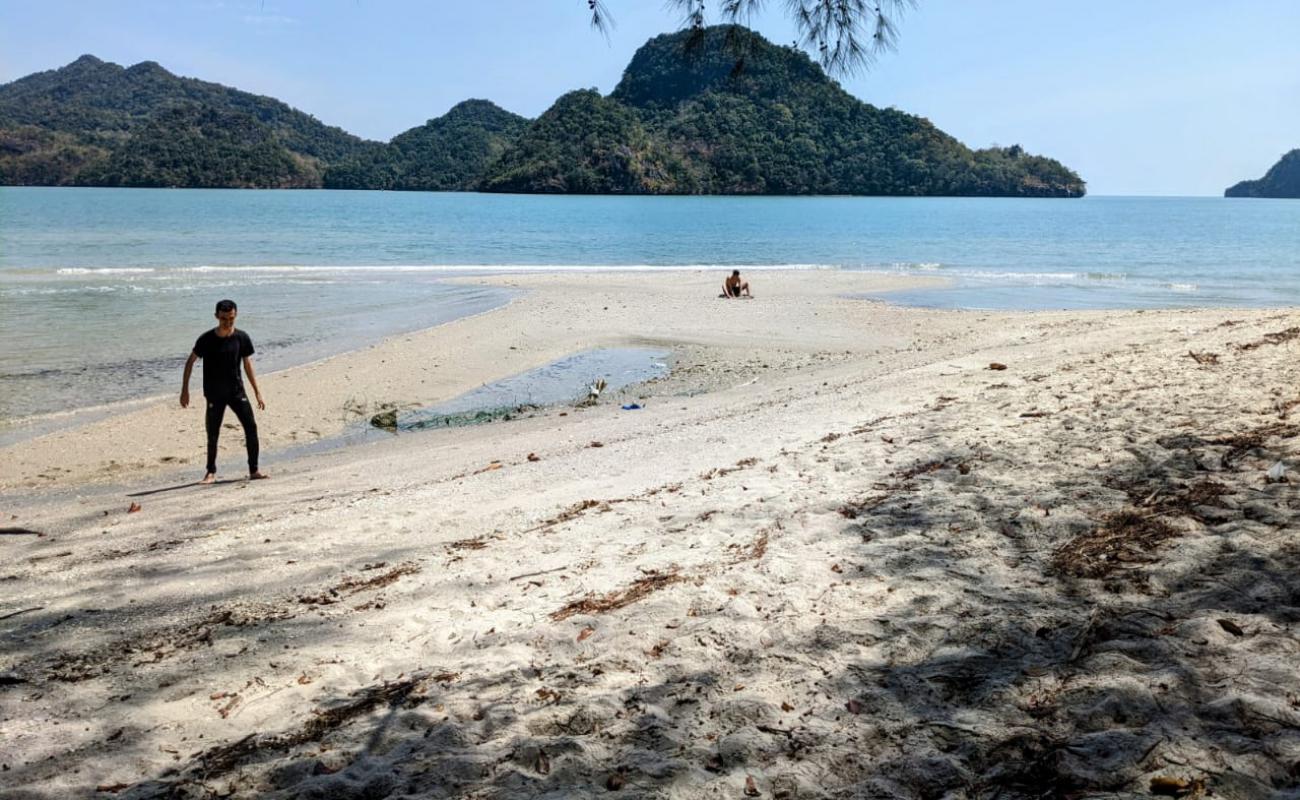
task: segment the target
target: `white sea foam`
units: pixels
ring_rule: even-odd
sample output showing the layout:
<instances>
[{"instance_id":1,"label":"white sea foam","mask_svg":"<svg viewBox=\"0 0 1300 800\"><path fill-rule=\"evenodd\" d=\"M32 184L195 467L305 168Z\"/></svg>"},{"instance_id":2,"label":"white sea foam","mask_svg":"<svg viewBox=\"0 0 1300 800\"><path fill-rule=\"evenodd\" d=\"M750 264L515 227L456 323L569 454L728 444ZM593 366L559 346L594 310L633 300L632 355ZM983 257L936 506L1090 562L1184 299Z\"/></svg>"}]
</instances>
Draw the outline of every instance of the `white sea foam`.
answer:
<instances>
[{"instance_id":1,"label":"white sea foam","mask_svg":"<svg viewBox=\"0 0 1300 800\"><path fill-rule=\"evenodd\" d=\"M1164 286L1169 290L1180 293L1194 293L1199 291L1199 286L1194 283L1168 283Z\"/></svg>"}]
</instances>

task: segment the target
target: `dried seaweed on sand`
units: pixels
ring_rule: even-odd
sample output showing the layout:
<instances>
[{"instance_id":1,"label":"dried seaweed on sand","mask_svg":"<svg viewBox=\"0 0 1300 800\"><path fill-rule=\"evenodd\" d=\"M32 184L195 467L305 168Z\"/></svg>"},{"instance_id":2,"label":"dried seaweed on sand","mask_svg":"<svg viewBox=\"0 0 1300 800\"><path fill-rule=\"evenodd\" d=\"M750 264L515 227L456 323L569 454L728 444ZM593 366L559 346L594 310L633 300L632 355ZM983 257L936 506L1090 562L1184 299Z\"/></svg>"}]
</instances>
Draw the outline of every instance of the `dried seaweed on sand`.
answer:
<instances>
[{"instance_id":1,"label":"dried seaweed on sand","mask_svg":"<svg viewBox=\"0 0 1300 800\"><path fill-rule=\"evenodd\" d=\"M627 502L623 499L607 501L588 499L576 503L564 509L559 513L524 531L524 533L530 533L545 529L574 519L582 515L587 511L594 508L602 512L608 511L613 503Z\"/></svg>"},{"instance_id":2,"label":"dried seaweed on sand","mask_svg":"<svg viewBox=\"0 0 1300 800\"><path fill-rule=\"evenodd\" d=\"M663 573L654 573L638 579L626 587L603 595L591 595L570 603L550 615L553 620L560 621L579 614L599 614L619 609L639 601L654 592L684 580L676 571Z\"/></svg>"},{"instance_id":3,"label":"dried seaweed on sand","mask_svg":"<svg viewBox=\"0 0 1300 800\"><path fill-rule=\"evenodd\" d=\"M347 577L336 585L317 595L305 595L298 598L298 602L309 605L327 605L337 602L338 597L345 595L353 595L361 592L385 587L394 583L402 577L420 572L420 566L412 562L406 562L382 573L366 579Z\"/></svg>"},{"instance_id":4,"label":"dried seaweed on sand","mask_svg":"<svg viewBox=\"0 0 1300 800\"><path fill-rule=\"evenodd\" d=\"M227 773L259 754L268 751L283 751L307 742L316 741L344 724L381 706L396 706L405 703L430 678L424 674L418 674L402 680L365 688L353 694L349 701L335 707L319 710L299 728L278 735L264 736L252 734L233 743L209 749L198 756L196 770L204 777L213 777ZM431 680L440 680L443 676L436 676Z\"/></svg>"},{"instance_id":5,"label":"dried seaweed on sand","mask_svg":"<svg viewBox=\"0 0 1300 800\"><path fill-rule=\"evenodd\" d=\"M1262 447L1268 439L1273 437L1290 438L1300 433L1300 426L1281 423L1276 423L1260 427L1248 432L1222 437L1211 441L1212 444L1229 446L1229 450L1222 456L1222 462L1225 468L1230 467L1233 462L1251 450Z\"/></svg>"},{"instance_id":6,"label":"dried seaweed on sand","mask_svg":"<svg viewBox=\"0 0 1300 800\"><path fill-rule=\"evenodd\" d=\"M1096 528L1073 539L1057 550L1052 559L1053 569L1060 573L1078 577L1096 578L1103 577L1128 565L1151 562L1154 558L1153 552L1160 543L1180 535L1178 531L1159 517L1130 510L1124 510L1110 515Z\"/></svg>"},{"instance_id":7,"label":"dried seaweed on sand","mask_svg":"<svg viewBox=\"0 0 1300 800\"><path fill-rule=\"evenodd\" d=\"M1261 339L1255 341L1237 345L1237 349L1243 351L1247 351L1255 349L1265 345L1277 345L1288 342L1300 337L1300 327L1292 327L1281 331L1265 333Z\"/></svg>"}]
</instances>

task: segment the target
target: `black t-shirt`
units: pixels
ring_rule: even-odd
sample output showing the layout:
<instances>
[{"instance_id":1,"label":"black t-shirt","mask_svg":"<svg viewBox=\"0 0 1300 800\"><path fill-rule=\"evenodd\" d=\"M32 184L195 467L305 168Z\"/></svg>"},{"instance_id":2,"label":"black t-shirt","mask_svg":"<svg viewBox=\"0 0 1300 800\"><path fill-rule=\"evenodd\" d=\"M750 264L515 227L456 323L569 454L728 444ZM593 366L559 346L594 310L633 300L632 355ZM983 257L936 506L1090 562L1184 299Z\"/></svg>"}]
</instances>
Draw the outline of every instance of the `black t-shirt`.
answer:
<instances>
[{"instance_id":1,"label":"black t-shirt","mask_svg":"<svg viewBox=\"0 0 1300 800\"><path fill-rule=\"evenodd\" d=\"M227 398L241 396L244 392L241 369L242 359L253 355L255 351L251 338L243 331L236 329L231 335L224 337L218 336L215 328L200 335L192 351L203 360L203 387L205 398Z\"/></svg>"}]
</instances>

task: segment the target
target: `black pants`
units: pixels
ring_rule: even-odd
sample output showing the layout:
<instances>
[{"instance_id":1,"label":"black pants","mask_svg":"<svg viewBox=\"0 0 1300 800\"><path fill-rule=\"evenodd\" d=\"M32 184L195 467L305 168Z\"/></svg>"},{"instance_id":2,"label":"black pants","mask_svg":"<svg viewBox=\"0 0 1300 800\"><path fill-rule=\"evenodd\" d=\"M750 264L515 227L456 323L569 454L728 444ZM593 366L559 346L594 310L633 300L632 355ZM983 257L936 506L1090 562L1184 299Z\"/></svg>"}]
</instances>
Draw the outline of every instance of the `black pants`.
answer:
<instances>
[{"instance_id":1,"label":"black pants","mask_svg":"<svg viewBox=\"0 0 1300 800\"><path fill-rule=\"evenodd\" d=\"M245 393L236 396L221 398L207 398L206 424L207 440L207 474L216 473L216 459L218 447L218 440L225 411L227 406L234 412L244 429L250 475L258 471L259 444L256 424L252 407Z\"/></svg>"}]
</instances>

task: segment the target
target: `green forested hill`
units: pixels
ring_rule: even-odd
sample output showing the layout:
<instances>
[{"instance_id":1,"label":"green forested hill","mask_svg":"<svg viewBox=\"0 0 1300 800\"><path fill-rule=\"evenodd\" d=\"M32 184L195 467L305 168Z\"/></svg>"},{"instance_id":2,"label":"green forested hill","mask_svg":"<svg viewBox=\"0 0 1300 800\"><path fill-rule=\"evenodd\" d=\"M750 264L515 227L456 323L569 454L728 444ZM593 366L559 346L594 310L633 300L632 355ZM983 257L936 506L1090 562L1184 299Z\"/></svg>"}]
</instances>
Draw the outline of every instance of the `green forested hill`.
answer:
<instances>
[{"instance_id":1,"label":"green forested hill","mask_svg":"<svg viewBox=\"0 0 1300 800\"><path fill-rule=\"evenodd\" d=\"M105 158L87 166L78 175L78 183L103 186L222 188L309 188L321 185L318 161L289 150L275 130L248 114L220 110L198 104L169 108L152 116Z\"/></svg>"},{"instance_id":2,"label":"green forested hill","mask_svg":"<svg viewBox=\"0 0 1300 800\"><path fill-rule=\"evenodd\" d=\"M1225 197L1248 198L1293 198L1300 199L1300 148L1287 153L1260 179L1242 181L1225 190Z\"/></svg>"},{"instance_id":3,"label":"green forested hill","mask_svg":"<svg viewBox=\"0 0 1300 800\"><path fill-rule=\"evenodd\" d=\"M325 172L324 185L328 188L417 190L447 191L476 189L488 163L502 154L513 142L528 123L528 119L506 111L487 100L467 100L458 104L442 116L398 135L385 146L373 148L357 156L345 160Z\"/></svg>"},{"instance_id":4,"label":"green forested hill","mask_svg":"<svg viewBox=\"0 0 1300 800\"><path fill-rule=\"evenodd\" d=\"M521 134L513 146L491 165L482 186L484 190L541 193L677 193L694 190L696 184L682 158L670 151L663 140L650 134L634 110L590 90L567 93Z\"/></svg>"},{"instance_id":5,"label":"green forested hill","mask_svg":"<svg viewBox=\"0 0 1300 800\"><path fill-rule=\"evenodd\" d=\"M1025 153L1020 147L972 150L921 117L869 105L847 93L800 50L775 45L742 28L715 27L705 30L697 48L684 46L697 32L657 36L637 51L615 90L606 97L593 90L569 92L532 122L484 100L469 100L384 144L365 141L270 98L172 74L151 61L124 68L86 55L62 69L35 74L0 87L0 184L462 190L539 193L972 195L1050 197L1082 196L1086 187L1078 175L1054 160Z\"/></svg>"},{"instance_id":6,"label":"green forested hill","mask_svg":"<svg viewBox=\"0 0 1300 800\"><path fill-rule=\"evenodd\" d=\"M220 186L318 186L321 166L376 146L276 100L207 82L175 76L152 61L125 68L87 55L60 69L34 74L0 87L0 183ZM162 157L169 166L154 173L155 157ZM218 130L226 122L232 126L228 133ZM175 183L176 176L188 176L188 182ZM175 133L175 143L161 140Z\"/></svg>"},{"instance_id":7,"label":"green forested hill","mask_svg":"<svg viewBox=\"0 0 1300 800\"><path fill-rule=\"evenodd\" d=\"M776 46L748 31L718 27L706 30L702 44L686 49L690 31L656 37L637 51L618 86L607 99L587 92L581 102L567 94L525 132L516 146L490 167L483 185L486 190L765 194L967 195L1054 197L1082 196L1086 187L1078 175L1052 159L1028 155L1019 147L973 151L922 118L891 109L879 109L849 95L800 50ZM745 44L740 52L727 45L728 33Z\"/></svg>"}]
</instances>

